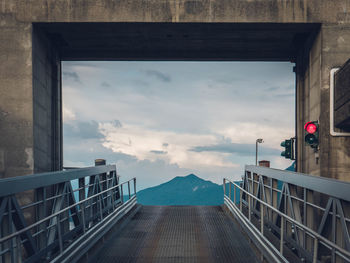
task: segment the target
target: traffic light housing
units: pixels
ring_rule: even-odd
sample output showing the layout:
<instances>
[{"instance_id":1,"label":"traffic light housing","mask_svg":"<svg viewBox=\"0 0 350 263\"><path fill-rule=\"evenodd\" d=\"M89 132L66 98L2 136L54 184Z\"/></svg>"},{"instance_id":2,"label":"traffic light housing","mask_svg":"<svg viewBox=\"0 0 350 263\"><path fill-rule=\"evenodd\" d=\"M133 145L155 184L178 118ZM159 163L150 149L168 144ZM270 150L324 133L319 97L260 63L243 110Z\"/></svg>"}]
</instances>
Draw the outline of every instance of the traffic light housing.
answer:
<instances>
[{"instance_id":1,"label":"traffic light housing","mask_svg":"<svg viewBox=\"0 0 350 263\"><path fill-rule=\"evenodd\" d=\"M312 148L317 149L319 144L319 128L318 121L310 121L306 123L304 127L305 133L305 138L304 138L307 145L308 145Z\"/></svg>"},{"instance_id":2,"label":"traffic light housing","mask_svg":"<svg viewBox=\"0 0 350 263\"><path fill-rule=\"evenodd\" d=\"M281 152L281 156L283 156L287 159L291 159L293 158L292 145L292 141L291 139L287 140L289 139L286 140L282 142L281 141L281 146L285 148L284 151Z\"/></svg>"}]
</instances>

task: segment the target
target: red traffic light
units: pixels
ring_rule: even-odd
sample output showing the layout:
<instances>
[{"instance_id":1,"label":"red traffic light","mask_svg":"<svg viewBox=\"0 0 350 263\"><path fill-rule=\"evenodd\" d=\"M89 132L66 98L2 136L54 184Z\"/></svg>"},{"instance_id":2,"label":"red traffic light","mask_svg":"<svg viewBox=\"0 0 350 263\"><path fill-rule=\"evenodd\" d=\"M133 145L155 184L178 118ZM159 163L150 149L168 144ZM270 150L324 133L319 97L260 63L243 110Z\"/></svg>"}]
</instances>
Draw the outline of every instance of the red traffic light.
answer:
<instances>
[{"instance_id":1,"label":"red traffic light","mask_svg":"<svg viewBox=\"0 0 350 263\"><path fill-rule=\"evenodd\" d=\"M317 125L313 122L307 122L304 127L304 128L308 133L313 134L317 131Z\"/></svg>"}]
</instances>

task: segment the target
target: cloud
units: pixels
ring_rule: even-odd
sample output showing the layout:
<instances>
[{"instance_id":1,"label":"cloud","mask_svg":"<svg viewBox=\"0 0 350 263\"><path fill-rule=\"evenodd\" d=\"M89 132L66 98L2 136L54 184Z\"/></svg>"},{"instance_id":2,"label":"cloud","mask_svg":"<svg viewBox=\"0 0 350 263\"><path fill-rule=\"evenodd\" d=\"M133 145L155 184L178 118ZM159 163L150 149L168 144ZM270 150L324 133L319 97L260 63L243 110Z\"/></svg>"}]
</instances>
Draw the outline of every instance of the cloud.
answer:
<instances>
[{"instance_id":1,"label":"cloud","mask_svg":"<svg viewBox=\"0 0 350 263\"><path fill-rule=\"evenodd\" d=\"M111 87L111 86L108 82L104 81L101 83L102 88L103 87L107 87L105 88Z\"/></svg>"},{"instance_id":2,"label":"cloud","mask_svg":"<svg viewBox=\"0 0 350 263\"><path fill-rule=\"evenodd\" d=\"M146 75L154 77L163 82L169 82L171 81L171 77L167 74L162 73L162 72L155 70L147 70L145 71Z\"/></svg>"},{"instance_id":3,"label":"cloud","mask_svg":"<svg viewBox=\"0 0 350 263\"><path fill-rule=\"evenodd\" d=\"M63 106L63 122L71 121L76 119L76 116L74 112L72 112L74 111L68 108L64 105Z\"/></svg>"},{"instance_id":4,"label":"cloud","mask_svg":"<svg viewBox=\"0 0 350 263\"><path fill-rule=\"evenodd\" d=\"M202 145L206 142L217 143L218 139L215 135L207 134L179 133L171 131L154 130L140 126L130 125L125 124L123 127L116 127L110 123L101 123L99 127L101 132L105 137L103 145L107 148L114 150L112 151L134 156L139 160L146 160L155 161L161 159L171 164L177 164L180 168L197 169L210 166L217 167L229 167L234 168L239 166L235 163L226 159L226 153L202 152L187 151L198 145ZM166 147L166 154L154 154L163 152ZM164 141L166 141L168 146L164 147Z\"/></svg>"},{"instance_id":5,"label":"cloud","mask_svg":"<svg viewBox=\"0 0 350 263\"><path fill-rule=\"evenodd\" d=\"M62 74L64 78L73 80L73 81L81 83L80 77L79 76L76 72L72 72L64 71Z\"/></svg>"},{"instance_id":6,"label":"cloud","mask_svg":"<svg viewBox=\"0 0 350 263\"><path fill-rule=\"evenodd\" d=\"M156 150L152 150L149 152L156 154L167 154L167 152L165 151Z\"/></svg>"},{"instance_id":7,"label":"cloud","mask_svg":"<svg viewBox=\"0 0 350 263\"><path fill-rule=\"evenodd\" d=\"M65 123L63 131L64 133L65 138L70 139L74 138L89 139L100 139L104 137L102 133L101 134L98 128L98 123L95 121L86 122L80 121L76 121L78 122L66 123Z\"/></svg>"},{"instance_id":8,"label":"cloud","mask_svg":"<svg viewBox=\"0 0 350 263\"><path fill-rule=\"evenodd\" d=\"M255 155L255 144L249 144L229 143L222 143L224 144L220 144L205 146L197 146L190 149L190 151L201 152L214 152L229 153L233 153L246 156L251 156ZM262 153L260 154L269 155L279 155L280 151L276 149L260 146L258 151Z\"/></svg>"}]
</instances>

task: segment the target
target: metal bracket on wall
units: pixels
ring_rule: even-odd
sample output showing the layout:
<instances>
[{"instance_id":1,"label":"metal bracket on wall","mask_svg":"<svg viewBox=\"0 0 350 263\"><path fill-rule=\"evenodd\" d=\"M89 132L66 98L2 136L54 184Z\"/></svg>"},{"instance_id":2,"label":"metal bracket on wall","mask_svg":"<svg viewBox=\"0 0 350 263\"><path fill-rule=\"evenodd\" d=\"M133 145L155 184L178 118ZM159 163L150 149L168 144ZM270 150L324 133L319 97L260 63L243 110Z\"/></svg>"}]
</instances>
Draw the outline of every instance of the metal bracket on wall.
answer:
<instances>
[{"instance_id":1,"label":"metal bracket on wall","mask_svg":"<svg viewBox=\"0 0 350 263\"><path fill-rule=\"evenodd\" d=\"M335 131L334 122L334 77L335 73L340 69L338 68L332 68L330 72L330 132L331 136L343 137L347 137L350 136L350 132L337 132Z\"/></svg>"}]
</instances>

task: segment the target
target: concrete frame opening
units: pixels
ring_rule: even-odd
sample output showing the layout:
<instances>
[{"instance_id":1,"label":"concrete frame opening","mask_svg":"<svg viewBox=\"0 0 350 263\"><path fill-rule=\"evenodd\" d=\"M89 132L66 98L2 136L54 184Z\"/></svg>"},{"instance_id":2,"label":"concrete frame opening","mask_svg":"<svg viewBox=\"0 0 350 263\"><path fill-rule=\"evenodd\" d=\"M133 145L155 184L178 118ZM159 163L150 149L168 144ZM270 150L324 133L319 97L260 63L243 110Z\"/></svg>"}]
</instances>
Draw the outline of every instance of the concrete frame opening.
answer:
<instances>
[{"instance_id":1,"label":"concrete frame opening","mask_svg":"<svg viewBox=\"0 0 350 263\"><path fill-rule=\"evenodd\" d=\"M255 160L255 142L257 138L264 138L264 143L259 151L259 159L270 160L272 167L282 169L290 167L293 162L280 156L282 149L280 145L281 141L295 136L295 75L293 71L294 63L287 62L169 61L71 61L63 61L62 66L63 77L62 96L64 110L63 137L64 167L88 167L95 158L103 158L113 163L117 161L118 171L126 178L138 176L138 185L142 189L170 180L179 175L192 173L221 185L223 176L233 176L240 181L245 164L253 164ZM202 149L216 145L221 149ZM139 176L145 173L151 176Z\"/></svg>"},{"instance_id":2,"label":"concrete frame opening","mask_svg":"<svg viewBox=\"0 0 350 263\"><path fill-rule=\"evenodd\" d=\"M347 150L343 146L340 159L336 154L329 158L330 152L335 150L345 140L338 138L329 138L329 115L325 108L329 108L329 98L321 88L320 73L323 77L320 51L323 44L319 31L323 29L320 23L138 23L130 22L92 23L33 23L32 38L32 77L33 95L31 103L33 112L33 127L26 127L20 132L15 133L15 141L21 142L15 150L8 150L7 156L16 155L13 168L10 163L5 163L4 167L11 167L2 175L6 177L62 169L61 62L63 60L164 60L227 61L290 61L295 63L296 80L297 150L297 171L346 180L349 165L346 160ZM318 119L324 124L320 128L321 140L318 154L304 145L303 123L312 119ZM19 151L22 155L18 156Z\"/></svg>"},{"instance_id":3,"label":"concrete frame opening","mask_svg":"<svg viewBox=\"0 0 350 263\"><path fill-rule=\"evenodd\" d=\"M296 71L304 71L308 61L308 53L320 26L319 24L303 23L283 24L275 23L133 23L35 23L33 29L33 54L34 120L34 171L38 172L61 169L63 164L62 131L61 61L66 60L90 61L95 60L122 60L173 61L177 60L186 61L287 61L296 62ZM298 130L298 120L296 126Z\"/></svg>"}]
</instances>

